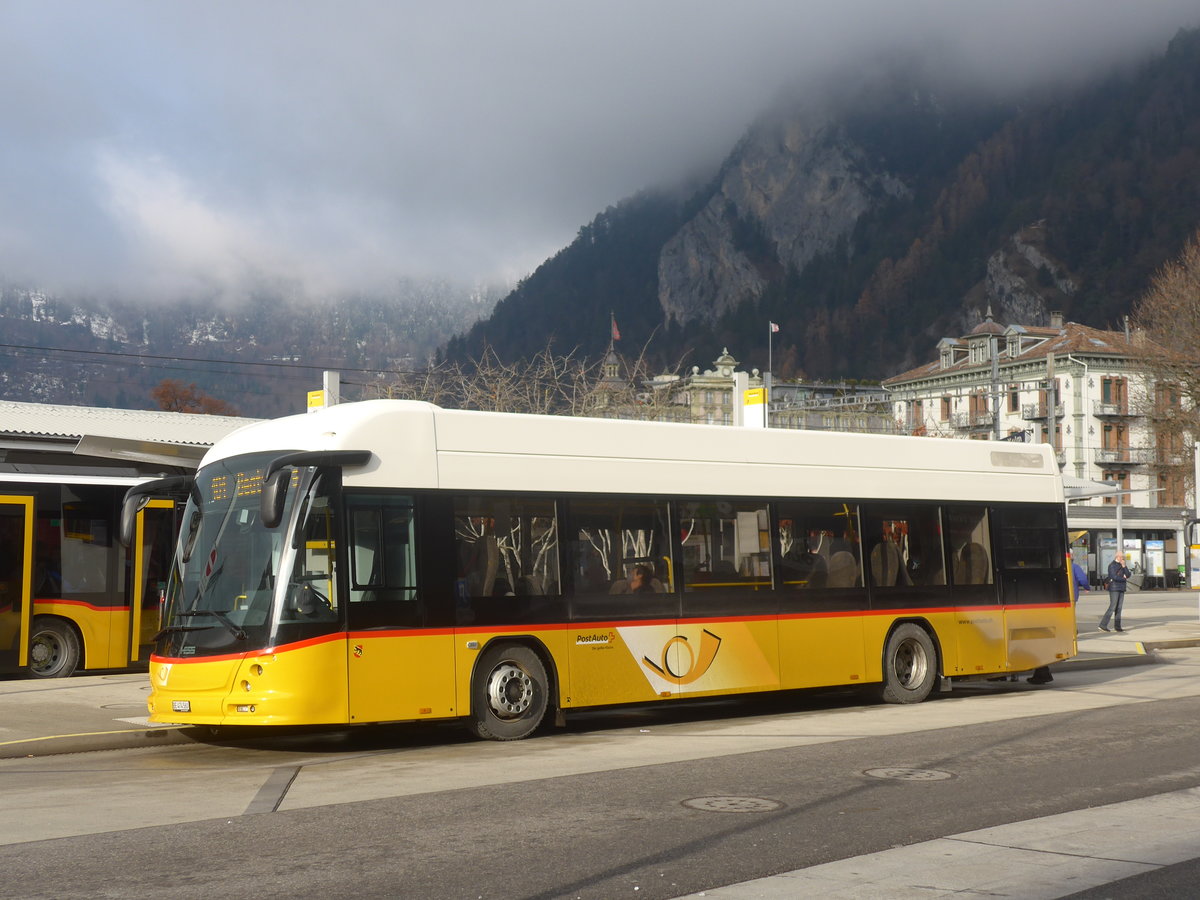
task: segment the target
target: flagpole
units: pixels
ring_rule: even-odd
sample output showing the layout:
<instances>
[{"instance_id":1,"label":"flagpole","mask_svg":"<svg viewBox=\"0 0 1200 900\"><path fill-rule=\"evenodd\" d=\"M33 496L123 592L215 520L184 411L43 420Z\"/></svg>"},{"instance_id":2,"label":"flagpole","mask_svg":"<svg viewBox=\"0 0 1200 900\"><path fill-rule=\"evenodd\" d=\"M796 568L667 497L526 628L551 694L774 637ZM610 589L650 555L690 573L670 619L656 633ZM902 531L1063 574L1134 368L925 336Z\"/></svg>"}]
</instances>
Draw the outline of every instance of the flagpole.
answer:
<instances>
[{"instance_id":1,"label":"flagpole","mask_svg":"<svg viewBox=\"0 0 1200 900\"><path fill-rule=\"evenodd\" d=\"M769 320L768 327L768 364L766 377L764 377L764 427L769 428L770 383L773 378L772 372L773 336L775 327L773 322Z\"/></svg>"}]
</instances>

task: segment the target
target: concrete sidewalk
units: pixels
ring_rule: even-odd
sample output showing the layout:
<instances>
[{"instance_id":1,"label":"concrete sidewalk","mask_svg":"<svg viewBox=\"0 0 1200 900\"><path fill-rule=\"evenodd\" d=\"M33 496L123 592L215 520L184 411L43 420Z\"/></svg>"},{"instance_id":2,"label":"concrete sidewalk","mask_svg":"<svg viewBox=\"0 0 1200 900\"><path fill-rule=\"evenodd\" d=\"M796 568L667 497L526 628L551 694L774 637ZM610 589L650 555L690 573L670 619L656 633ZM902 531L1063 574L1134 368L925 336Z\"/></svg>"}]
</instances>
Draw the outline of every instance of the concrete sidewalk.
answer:
<instances>
[{"instance_id":1,"label":"concrete sidewalk","mask_svg":"<svg viewBox=\"0 0 1200 900\"><path fill-rule=\"evenodd\" d=\"M1101 632L1099 622L1108 606L1108 593L1101 590L1081 594L1076 606L1078 657L1053 668L1109 663L1117 659L1151 654L1154 650L1175 647L1200 646L1200 592L1182 590L1170 591L1128 591L1123 608L1122 624L1126 633Z\"/></svg>"},{"instance_id":2,"label":"concrete sidewalk","mask_svg":"<svg viewBox=\"0 0 1200 900\"><path fill-rule=\"evenodd\" d=\"M190 740L180 729L169 726L151 726L147 720L146 698L149 692L149 680L144 672L77 676L66 679L32 679L10 678L0 681L0 759L113 749L186 742Z\"/></svg>"},{"instance_id":3,"label":"concrete sidewalk","mask_svg":"<svg viewBox=\"0 0 1200 900\"><path fill-rule=\"evenodd\" d=\"M0 759L190 742L190 730L176 727L150 725L146 720L147 675L138 673L120 673L47 680L12 679L0 680ZM1150 592L1130 592L1126 600L1123 621L1126 634L1100 632L1097 624L1107 606L1106 592L1084 593L1077 604L1079 656L1051 667L1055 673L1077 668L1093 668L1154 663L1154 649L1184 646L1200 646L1200 598L1191 591Z\"/></svg>"}]
</instances>

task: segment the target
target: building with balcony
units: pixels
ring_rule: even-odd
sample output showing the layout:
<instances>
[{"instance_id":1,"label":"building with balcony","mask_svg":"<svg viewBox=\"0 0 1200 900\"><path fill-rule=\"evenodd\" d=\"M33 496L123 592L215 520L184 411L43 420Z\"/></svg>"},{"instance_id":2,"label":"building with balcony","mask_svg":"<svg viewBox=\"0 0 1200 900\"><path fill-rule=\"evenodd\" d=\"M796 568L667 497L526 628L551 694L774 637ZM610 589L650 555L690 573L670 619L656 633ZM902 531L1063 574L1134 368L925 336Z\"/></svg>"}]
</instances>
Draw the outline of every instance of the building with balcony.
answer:
<instances>
[{"instance_id":1,"label":"building with balcony","mask_svg":"<svg viewBox=\"0 0 1200 900\"><path fill-rule=\"evenodd\" d=\"M934 361L884 380L901 433L952 438L1050 443L1054 446L1069 494L1077 497L1068 505L1068 522L1077 558L1094 575L1105 568L1121 542L1128 558L1145 571L1148 586L1176 584L1185 522L1188 514L1183 454L1153 428L1155 403L1176 402L1155 387L1134 350L1138 336L1063 321L1060 314L1051 314L1049 326L999 325L989 311L985 320L965 336L939 340Z\"/></svg>"}]
</instances>

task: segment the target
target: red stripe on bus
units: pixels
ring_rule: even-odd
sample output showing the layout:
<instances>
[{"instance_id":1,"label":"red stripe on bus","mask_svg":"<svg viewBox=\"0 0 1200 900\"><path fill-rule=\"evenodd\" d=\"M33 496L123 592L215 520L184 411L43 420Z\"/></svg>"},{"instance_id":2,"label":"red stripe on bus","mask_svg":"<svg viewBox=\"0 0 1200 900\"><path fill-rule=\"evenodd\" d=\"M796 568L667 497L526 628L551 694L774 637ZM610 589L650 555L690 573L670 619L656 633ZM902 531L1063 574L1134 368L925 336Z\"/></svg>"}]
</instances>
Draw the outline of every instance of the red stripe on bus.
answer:
<instances>
[{"instance_id":1,"label":"red stripe on bus","mask_svg":"<svg viewBox=\"0 0 1200 900\"><path fill-rule=\"evenodd\" d=\"M1041 609L1067 609L1071 604L1064 602L1005 606L991 605L967 607L924 607L890 610L861 610L787 613L777 615L725 616L672 619L597 621L527 625L411 629L399 628L375 631L337 632L292 643L232 654L197 657L170 657L152 654L150 661L177 664L237 660L259 655L293 651L337 640L352 639L446 636L489 634L525 634L572 629L603 629L724 623L745 623L808 619L893 616L902 617L940 613L986 612Z\"/></svg>"},{"instance_id":2,"label":"red stripe on bus","mask_svg":"<svg viewBox=\"0 0 1200 900\"><path fill-rule=\"evenodd\" d=\"M96 612L128 612L131 608L127 605L98 606L85 601L64 599L60 598L35 598L33 602L35 610L40 605L52 604L83 607Z\"/></svg>"},{"instance_id":3,"label":"red stripe on bus","mask_svg":"<svg viewBox=\"0 0 1200 900\"><path fill-rule=\"evenodd\" d=\"M345 632L337 632L287 644L248 650L240 653L222 654L207 656L170 657L157 654L151 654L150 661L155 662L177 664L202 663L245 659L256 656L297 650L330 642L345 640L347 636Z\"/></svg>"}]
</instances>

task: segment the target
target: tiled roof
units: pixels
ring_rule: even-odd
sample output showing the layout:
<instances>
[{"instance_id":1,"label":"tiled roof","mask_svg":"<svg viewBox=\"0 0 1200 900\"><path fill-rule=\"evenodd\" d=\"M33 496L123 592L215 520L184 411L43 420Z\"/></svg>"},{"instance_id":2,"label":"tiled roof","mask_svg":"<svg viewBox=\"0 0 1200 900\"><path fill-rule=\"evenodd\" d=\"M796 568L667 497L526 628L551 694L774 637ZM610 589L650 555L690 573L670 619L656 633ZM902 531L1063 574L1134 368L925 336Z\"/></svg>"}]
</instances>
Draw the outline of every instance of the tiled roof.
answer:
<instances>
[{"instance_id":1,"label":"tiled roof","mask_svg":"<svg viewBox=\"0 0 1200 900\"><path fill-rule=\"evenodd\" d=\"M1068 321L1062 328L1027 327L1022 330L1022 342L1039 339L1038 345L1027 348L1019 356L1008 357L1003 341L1000 346L1000 364L1043 359L1053 352L1057 357L1070 354L1103 355L1126 357L1133 355L1134 349L1123 332L1106 331ZM882 380L884 386L959 372L990 368L991 362L973 362L961 360L942 369L939 359Z\"/></svg>"},{"instance_id":2,"label":"tiled roof","mask_svg":"<svg viewBox=\"0 0 1200 900\"><path fill-rule=\"evenodd\" d=\"M78 440L85 435L198 447L210 446L233 430L257 420L247 418L180 413L174 412L101 408L0 401L0 435L12 436L71 439Z\"/></svg>"}]
</instances>

